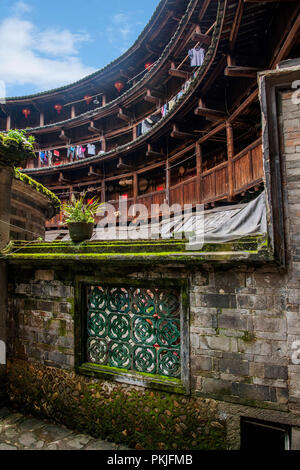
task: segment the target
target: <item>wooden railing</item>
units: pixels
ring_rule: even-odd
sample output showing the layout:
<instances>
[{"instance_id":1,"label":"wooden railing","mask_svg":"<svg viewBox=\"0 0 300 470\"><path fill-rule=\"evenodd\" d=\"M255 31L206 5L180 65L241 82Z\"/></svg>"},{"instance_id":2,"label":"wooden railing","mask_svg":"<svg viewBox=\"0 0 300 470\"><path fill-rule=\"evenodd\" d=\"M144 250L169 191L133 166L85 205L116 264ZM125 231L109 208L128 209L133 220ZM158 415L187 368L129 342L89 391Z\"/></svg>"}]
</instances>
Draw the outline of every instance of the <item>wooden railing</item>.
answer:
<instances>
[{"instance_id":1,"label":"wooden railing","mask_svg":"<svg viewBox=\"0 0 300 470\"><path fill-rule=\"evenodd\" d=\"M151 205L163 205L169 193L169 205L178 204L182 207L186 204L191 204L194 206L201 203L206 203L229 198L230 194L229 190L230 186L228 167L230 163L226 161L198 175L170 187L169 190L158 191L138 196L135 203L145 205L148 211L149 217L162 215L158 211L151 214ZM263 163L261 138L260 138L232 158L232 176L233 180L232 184L234 196L242 193L251 187L255 186L263 181ZM47 223L47 228L51 228L58 227L62 219L60 214ZM119 201L110 201L114 205L116 213L119 210ZM128 210L134 202L134 198L127 199Z\"/></svg>"}]
</instances>

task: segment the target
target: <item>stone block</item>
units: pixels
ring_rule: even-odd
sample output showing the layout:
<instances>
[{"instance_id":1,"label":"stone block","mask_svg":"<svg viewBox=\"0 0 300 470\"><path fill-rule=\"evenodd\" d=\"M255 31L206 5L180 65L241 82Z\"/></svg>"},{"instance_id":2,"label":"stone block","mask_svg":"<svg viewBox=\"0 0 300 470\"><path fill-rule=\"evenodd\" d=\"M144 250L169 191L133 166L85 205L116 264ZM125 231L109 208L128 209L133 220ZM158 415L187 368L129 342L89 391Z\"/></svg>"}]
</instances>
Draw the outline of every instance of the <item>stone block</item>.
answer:
<instances>
[{"instance_id":1,"label":"stone block","mask_svg":"<svg viewBox=\"0 0 300 470\"><path fill-rule=\"evenodd\" d=\"M248 376L249 374L249 363L246 361L241 360L229 359L222 358L220 361L220 371L239 376Z\"/></svg>"},{"instance_id":2,"label":"stone block","mask_svg":"<svg viewBox=\"0 0 300 470\"><path fill-rule=\"evenodd\" d=\"M207 294L205 295L201 295L201 305L206 306L204 307L225 308L236 308L236 296L231 294Z\"/></svg>"},{"instance_id":3,"label":"stone block","mask_svg":"<svg viewBox=\"0 0 300 470\"><path fill-rule=\"evenodd\" d=\"M276 402L276 394L275 390L267 386L259 385L253 385L241 383L232 383L232 394L238 397L250 400L260 401L262 402L267 401Z\"/></svg>"},{"instance_id":4,"label":"stone block","mask_svg":"<svg viewBox=\"0 0 300 470\"><path fill-rule=\"evenodd\" d=\"M247 318L242 316L238 314L237 310L237 314L233 316L234 315L223 315L223 314L218 316L218 327L221 328L233 329L242 330L247 330L248 328L248 323Z\"/></svg>"}]
</instances>

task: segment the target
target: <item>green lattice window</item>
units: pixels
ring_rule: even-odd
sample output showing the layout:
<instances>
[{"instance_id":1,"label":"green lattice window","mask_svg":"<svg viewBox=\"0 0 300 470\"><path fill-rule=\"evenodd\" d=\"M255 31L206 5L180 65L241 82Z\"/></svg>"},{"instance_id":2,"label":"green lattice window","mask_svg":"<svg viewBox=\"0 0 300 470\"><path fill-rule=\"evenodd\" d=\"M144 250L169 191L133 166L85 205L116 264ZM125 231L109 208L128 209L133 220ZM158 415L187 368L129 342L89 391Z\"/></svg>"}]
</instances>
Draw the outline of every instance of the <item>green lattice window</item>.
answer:
<instances>
[{"instance_id":1,"label":"green lattice window","mask_svg":"<svg viewBox=\"0 0 300 470\"><path fill-rule=\"evenodd\" d=\"M92 286L88 288L87 343L87 354L89 362L101 365L147 373L179 378L181 373L180 297L177 289L172 288L168 289L106 286Z\"/></svg>"}]
</instances>

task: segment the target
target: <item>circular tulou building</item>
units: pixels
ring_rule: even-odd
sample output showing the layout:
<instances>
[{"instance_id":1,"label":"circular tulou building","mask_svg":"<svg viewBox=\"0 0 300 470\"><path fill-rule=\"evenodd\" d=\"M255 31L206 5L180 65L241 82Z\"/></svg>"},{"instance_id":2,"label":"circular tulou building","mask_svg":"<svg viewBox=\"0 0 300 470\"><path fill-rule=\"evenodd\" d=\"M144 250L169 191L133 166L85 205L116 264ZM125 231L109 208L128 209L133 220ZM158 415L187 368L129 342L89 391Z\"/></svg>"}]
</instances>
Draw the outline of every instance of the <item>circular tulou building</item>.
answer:
<instances>
[{"instance_id":1,"label":"circular tulou building","mask_svg":"<svg viewBox=\"0 0 300 470\"><path fill-rule=\"evenodd\" d=\"M141 449L227 449L267 447L300 449L300 359L299 223L300 95L300 7L298 1L254 0L161 0L147 26L128 51L99 71L67 86L28 96L7 98L0 106L0 132L21 128L35 137L34 153L18 171L18 180L14 181L12 242L5 252L8 295L7 314L7 397L20 408L58 420L71 427ZM70 201L72 195L99 198L106 206L105 218L99 216L92 241L77 245L71 242L56 200ZM27 178L46 191L33 199L42 206L35 228L42 235L46 215L46 241L24 242L24 232L18 222L26 219L19 205ZM152 220L151 238L142 231L133 241L129 231ZM203 219L205 223L203 244L192 243ZM115 222L117 228L109 242L105 240L103 228ZM25 203L30 207L31 188L26 186Z\"/></svg>"}]
</instances>

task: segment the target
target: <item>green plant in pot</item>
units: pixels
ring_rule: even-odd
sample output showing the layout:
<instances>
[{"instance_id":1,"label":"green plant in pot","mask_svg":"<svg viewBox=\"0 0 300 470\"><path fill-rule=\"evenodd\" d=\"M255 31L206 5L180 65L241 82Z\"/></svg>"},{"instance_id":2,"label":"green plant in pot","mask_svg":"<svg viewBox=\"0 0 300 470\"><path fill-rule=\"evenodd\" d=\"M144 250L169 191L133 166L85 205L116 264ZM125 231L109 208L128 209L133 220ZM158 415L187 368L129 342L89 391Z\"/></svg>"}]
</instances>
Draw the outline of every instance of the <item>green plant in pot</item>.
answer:
<instances>
[{"instance_id":1,"label":"green plant in pot","mask_svg":"<svg viewBox=\"0 0 300 470\"><path fill-rule=\"evenodd\" d=\"M88 240L92 237L96 214L99 215L102 211L101 207L104 203L100 203L98 199L93 198L86 201L86 192L77 199L73 194L70 203L63 203L63 211L64 221L68 226L71 240L76 243Z\"/></svg>"}]
</instances>

